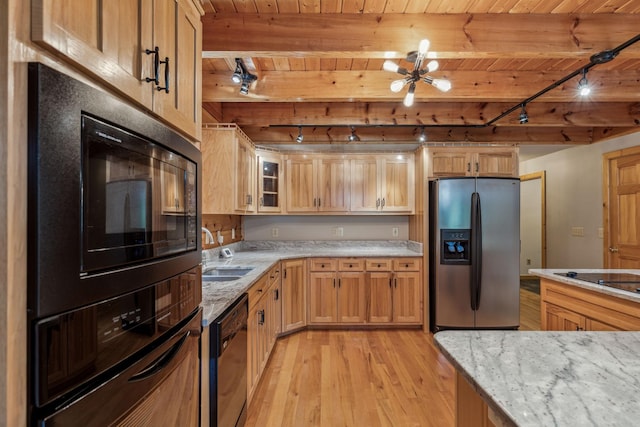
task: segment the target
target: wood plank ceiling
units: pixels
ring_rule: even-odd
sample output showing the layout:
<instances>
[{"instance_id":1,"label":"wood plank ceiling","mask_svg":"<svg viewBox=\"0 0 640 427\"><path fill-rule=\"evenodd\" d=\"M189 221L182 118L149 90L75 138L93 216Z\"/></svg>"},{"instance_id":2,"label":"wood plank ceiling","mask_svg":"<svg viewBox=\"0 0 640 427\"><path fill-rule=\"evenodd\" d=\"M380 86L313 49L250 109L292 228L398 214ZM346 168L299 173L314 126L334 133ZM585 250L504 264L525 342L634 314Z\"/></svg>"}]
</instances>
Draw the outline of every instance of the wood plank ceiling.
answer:
<instances>
[{"instance_id":1,"label":"wood plank ceiling","mask_svg":"<svg viewBox=\"0 0 640 427\"><path fill-rule=\"evenodd\" d=\"M586 76L593 89L587 98L577 96L579 74L526 104L529 122L520 125L521 103L570 74L587 66L594 54L620 46L640 34L640 0L208 0L201 0L206 13L203 19L203 122L235 122L256 144L293 147L301 125L306 146L345 145L353 125L361 145L415 144L423 128L430 143L463 144L570 145L591 143L640 130L640 42L631 44L610 61L590 67ZM414 65L406 61L407 52L416 51L422 38L428 38L441 66L432 77L449 79L454 87L446 94L420 81L415 90L415 105L406 108L402 102L407 88L396 94L389 89L390 82L401 77L381 68L386 57L411 70ZM242 58L257 79L246 96L239 94L239 86L231 81L236 58ZM511 113L487 126L488 122L515 107Z\"/></svg>"}]
</instances>

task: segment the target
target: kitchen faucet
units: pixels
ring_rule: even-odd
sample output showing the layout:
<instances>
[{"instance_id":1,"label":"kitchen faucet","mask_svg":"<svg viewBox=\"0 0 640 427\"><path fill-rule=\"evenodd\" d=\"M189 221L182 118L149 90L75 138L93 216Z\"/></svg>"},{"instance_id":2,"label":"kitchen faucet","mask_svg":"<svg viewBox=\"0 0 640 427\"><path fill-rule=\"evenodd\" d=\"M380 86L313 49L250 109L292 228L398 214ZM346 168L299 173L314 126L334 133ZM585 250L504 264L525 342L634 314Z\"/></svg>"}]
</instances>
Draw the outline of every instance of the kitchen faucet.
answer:
<instances>
[{"instance_id":1,"label":"kitchen faucet","mask_svg":"<svg viewBox=\"0 0 640 427\"><path fill-rule=\"evenodd\" d=\"M206 235L204 244L215 244L215 240L211 232L206 227L202 227L202 230L205 234Z\"/></svg>"}]
</instances>

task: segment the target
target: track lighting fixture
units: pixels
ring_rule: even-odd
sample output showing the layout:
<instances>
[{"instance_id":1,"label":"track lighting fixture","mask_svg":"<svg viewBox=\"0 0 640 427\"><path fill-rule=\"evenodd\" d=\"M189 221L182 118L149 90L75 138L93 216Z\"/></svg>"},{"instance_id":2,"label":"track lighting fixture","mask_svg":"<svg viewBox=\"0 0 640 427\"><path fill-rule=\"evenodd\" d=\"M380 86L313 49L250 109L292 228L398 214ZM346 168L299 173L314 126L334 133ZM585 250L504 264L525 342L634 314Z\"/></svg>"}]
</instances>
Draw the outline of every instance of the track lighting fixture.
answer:
<instances>
[{"instance_id":1,"label":"track lighting fixture","mask_svg":"<svg viewBox=\"0 0 640 427\"><path fill-rule=\"evenodd\" d=\"M249 88L252 83L257 80L257 76L250 73L246 68L241 58L236 58L236 67L234 72L231 78L233 82L237 84L241 84L240 94L247 95L249 91Z\"/></svg>"},{"instance_id":2,"label":"track lighting fixture","mask_svg":"<svg viewBox=\"0 0 640 427\"><path fill-rule=\"evenodd\" d=\"M360 140L360 138L356 135L355 130L355 129L352 125L351 129L351 133L348 138L348 141L351 142L359 142Z\"/></svg>"},{"instance_id":3,"label":"track lighting fixture","mask_svg":"<svg viewBox=\"0 0 640 427\"><path fill-rule=\"evenodd\" d=\"M439 66L438 62L435 60L430 61L425 68L421 68L426 57L430 42L426 39L422 39L419 45L419 51L409 52L407 56L406 60L410 62L414 62L414 69L410 71L389 60L385 61L383 65L384 70L397 73L406 77L393 81L390 86L390 90L395 93L399 92L405 85L409 84L409 90L403 101L405 106L410 107L413 103L416 85L415 83L421 80L426 83L431 85L444 92L446 92L451 89L451 84L448 80L442 79L436 79L426 74L437 70Z\"/></svg>"},{"instance_id":4,"label":"track lighting fixture","mask_svg":"<svg viewBox=\"0 0 640 427\"><path fill-rule=\"evenodd\" d=\"M422 127L421 130L421 132L418 138L418 141L421 143L423 143L427 141L427 135L426 135L424 127Z\"/></svg>"},{"instance_id":5,"label":"track lighting fixture","mask_svg":"<svg viewBox=\"0 0 640 427\"><path fill-rule=\"evenodd\" d=\"M582 77L579 81L578 86L578 91L581 96L586 96L590 94L591 90L589 83L586 77L587 72L586 68L583 68L582 73Z\"/></svg>"},{"instance_id":6,"label":"track lighting fixture","mask_svg":"<svg viewBox=\"0 0 640 427\"><path fill-rule=\"evenodd\" d=\"M302 143L304 139L304 137L302 133L302 126L299 126L298 128L299 132L297 137L296 138L296 142L298 143Z\"/></svg>"},{"instance_id":7,"label":"track lighting fixture","mask_svg":"<svg viewBox=\"0 0 640 427\"><path fill-rule=\"evenodd\" d=\"M525 108L525 104L523 102L521 112L519 118L519 120L520 124L524 124L528 123L529 120L528 115Z\"/></svg>"}]
</instances>

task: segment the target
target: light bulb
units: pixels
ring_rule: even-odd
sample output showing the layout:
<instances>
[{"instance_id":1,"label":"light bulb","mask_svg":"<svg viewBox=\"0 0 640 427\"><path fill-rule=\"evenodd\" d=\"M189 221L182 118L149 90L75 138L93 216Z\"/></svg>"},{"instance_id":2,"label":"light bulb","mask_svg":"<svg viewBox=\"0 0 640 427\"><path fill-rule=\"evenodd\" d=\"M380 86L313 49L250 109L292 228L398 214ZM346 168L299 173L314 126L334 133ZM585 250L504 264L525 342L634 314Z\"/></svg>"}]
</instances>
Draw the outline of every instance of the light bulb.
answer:
<instances>
[{"instance_id":1,"label":"light bulb","mask_svg":"<svg viewBox=\"0 0 640 427\"><path fill-rule=\"evenodd\" d=\"M431 42L427 39L424 39L420 41L419 48L419 54L424 55L426 54L429 49L430 43Z\"/></svg>"},{"instance_id":2,"label":"light bulb","mask_svg":"<svg viewBox=\"0 0 640 427\"><path fill-rule=\"evenodd\" d=\"M404 79L400 79L393 81L390 86L390 90L395 93L399 92L404 86L406 84L406 80Z\"/></svg>"},{"instance_id":3,"label":"light bulb","mask_svg":"<svg viewBox=\"0 0 640 427\"><path fill-rule=\"evenodd\" d=\"M587 80L585 76L579 81L578 88L579 94L582 96L586 96L590 94L591 90L591 89Z\"/></svg>"},{"instance_id":4,"label":"light bulb","mask_svg":"<svg viewBox=\"0 0 640 427\"><path fill-rule=\"evenodd\" d=\"M410 107L413 105L414 99L415 83L411 83L411 84L407 93L404 99L403 103L405 107Z\"/></svg>"},{"instance_id":5,"label":"light bulb","mask_svg":"<svg viewBox=\"0 0 640 427\"><path fill-rule=\"evenodd\" d=\"M383 69L387 71L394 72L398 72L399 68L399 65L390 60L386 60L383 64Z\"/></svg>"},{"instance_id":6,"label":"light bulb","mask_svg":"<svg viewBox=\"0 0 640 427\"><path fill-rule=\"evenodd\" d=\"M434 60L431 60L427 65L427 72L431 72L435 71L439 68L439 64L438 61Z\"/></svg>"},{"instance_id":7,"label":"light bulb","mask_svg":"<svg viewBox=\"0 0 640 427\"><path fill-rule=\"evenodd\" d=\"M451 85L450 81L449 81L445 79L434 79L431 83L432 85L441 91L446 92L450 90L452 86Z\"/></svg>"}]
</instances>

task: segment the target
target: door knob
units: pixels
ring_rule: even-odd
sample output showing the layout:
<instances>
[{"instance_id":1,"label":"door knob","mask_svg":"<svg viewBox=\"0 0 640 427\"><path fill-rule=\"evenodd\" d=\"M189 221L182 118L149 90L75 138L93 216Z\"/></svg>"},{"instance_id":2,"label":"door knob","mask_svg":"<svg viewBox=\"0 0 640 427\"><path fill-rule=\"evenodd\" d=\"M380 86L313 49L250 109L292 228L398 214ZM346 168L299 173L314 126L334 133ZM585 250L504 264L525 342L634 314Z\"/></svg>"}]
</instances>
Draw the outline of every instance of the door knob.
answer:
<instances>
[{"instance_id":1,"label":"door knob","mask_svg":"<svg viewBox=\"0 0 640 427\"><path fill-rule=\"evenodd\" d=\"M619 252L619 249L615 247L609 247L608 249L611 253L615 253Z\"/></svg>"}]
</instances>

